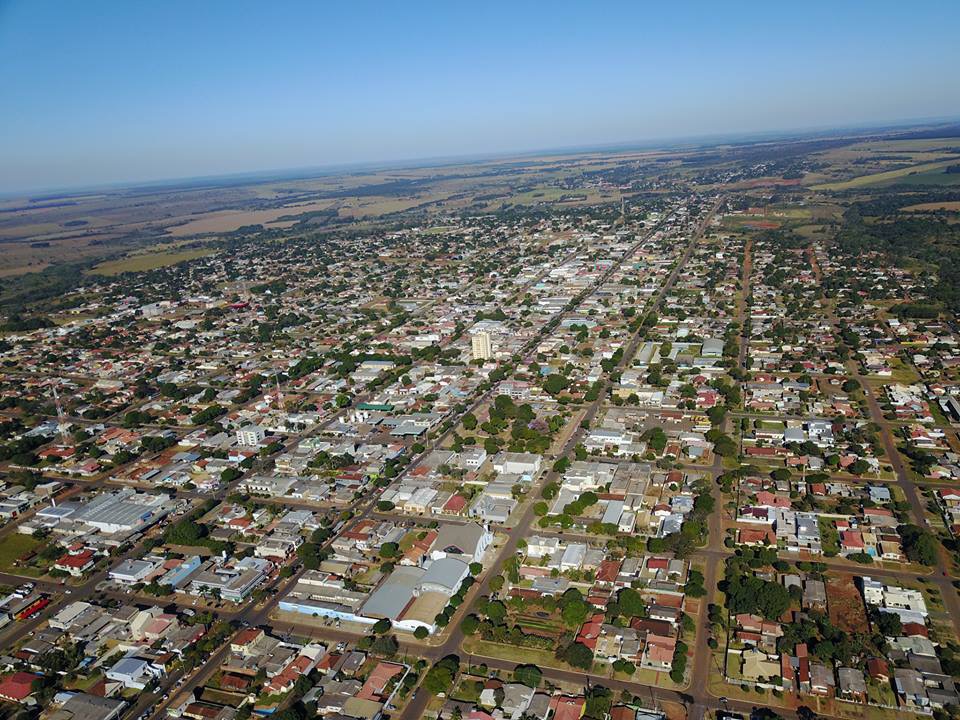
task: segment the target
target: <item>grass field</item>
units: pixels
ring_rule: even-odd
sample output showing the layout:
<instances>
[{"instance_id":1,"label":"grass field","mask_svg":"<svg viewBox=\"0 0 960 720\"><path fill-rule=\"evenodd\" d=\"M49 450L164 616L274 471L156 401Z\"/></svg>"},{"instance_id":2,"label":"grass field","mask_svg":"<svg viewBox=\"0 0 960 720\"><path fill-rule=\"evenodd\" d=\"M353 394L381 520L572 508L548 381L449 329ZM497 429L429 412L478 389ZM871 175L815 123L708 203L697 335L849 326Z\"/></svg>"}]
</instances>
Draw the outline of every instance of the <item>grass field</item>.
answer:
<instances>
[{"instance_id":1,"label":"grass field","mask_svg":"<svg viewBox=\"0 0 960 720\"><path fill-rule=\"evenodd\" d=\"M468 636L464 641L462 647L472 655L486 657L504 659L520 664L526 663L546 667L552 667L567 670L573 670L571 666L556 658L553 653L549 651L485 641L475 636Z\"/></svg>"},{"instance_id":2,"label":"grass field","mask_svg":"<svg viewBox=\"0 0 960 720\"><path fill-rule=\"evenodd\" d=\"M168 234L177 237L206 233L229 232L247 225L260 224L275 227L290 227L296 220L279 221L280 217L294 216L313 211L325 210L332 205L332 201L322 201L322 202L299 204L263 210L233 210L215 211L199 215L183 224L171 227L167 230Z\"/></svg>"},{"instance_id":3,"label":"grass field","mask_svg":"<svg viewBox=\"0 0 960 720\"><path fill-rule=\"evenodd\" d=\"M948 166L957 163L958 158L936 162L912 166L856 177L845 181L826 183L813 186L812 190L843 190L882 184L905 183L908 177L916 178L921 174L926 174L932 171L941 171ZM957 181L960 184L960 175L956 175ZM943 172L938 173L947 177Z\"/></svg>"},{"instance_id":4,"label":"grass field","mask_svg":"<svg viewBox=\"0 0 960 720\"><path fill-rule=\"evenodd\" d=\"M952 137L943 138L911 139L905 140L901 139L869 141L850 146L849 150L856 150L880 153L901 152L927 152L957 145L957 139Z\"/></svg>"},{"instance_id":5,"label":"grass field","mask_svg":"<svg viewBox=\"0 0 960 720\"><path fill-rule=\"evenodd\" d=\"M197 248L171 252L149 253L133 255L118 260L105 262L94 267L90 272L97 275L113 276L128 272L141 272L169 266L186 261L214 254L214 249Z\"/></svg>"},{"instance_id":6,"label":"grass field","mask_svg":"<svg viewBox=\"0 0 960 720\"><path fill-rule=\"evenodd\" d=\"M882 187L897 184L911 186L949 186L960 185L960 173L947 173L941 170L931 170L931 171L914 174L895 181L885 181L878 186Z\"/></svg>"},{"instance_id":7,"label":"grass field","mask_svg":"<svg viewBox=\"0 0 960 720\"><path fill-rule=\"evenodd\" d=\"M910 212L945 211L954 212L960 212L960 201L947 201L943 202L938 202L920 203L902 208L903 211Z\"/></svg>"},{"instance_id":8,"label":"grass field","mask_svg":"<svg viewBox=\"0 0 960 720\"><path fill-rule=\"evenodd\" d=\"M30 536L17 533L11 533L0 545L0 570L21 574L22 568L18 568L14 566L16 560L36 549L42 543Z\"/></svg>"}]
</instances>

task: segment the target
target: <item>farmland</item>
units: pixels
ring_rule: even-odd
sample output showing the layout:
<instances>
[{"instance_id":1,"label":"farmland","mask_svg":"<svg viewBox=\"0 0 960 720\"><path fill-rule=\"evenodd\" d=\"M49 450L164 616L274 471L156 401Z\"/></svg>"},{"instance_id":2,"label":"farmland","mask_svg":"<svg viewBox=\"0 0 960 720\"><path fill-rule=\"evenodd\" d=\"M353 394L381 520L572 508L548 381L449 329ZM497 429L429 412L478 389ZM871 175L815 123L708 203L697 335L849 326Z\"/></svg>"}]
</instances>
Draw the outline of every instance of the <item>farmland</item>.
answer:
<instances>
[{"instance_id":1,"label":"farmland","mask_svg":"<svg viewBox=\"0 0 960 720\"><path fill-rule=\"evenodd\" d=\"M197 248L174 251L136 254L118 260L105 262L94 267L91 272L96 275L113 276L126 272L141 272L174 265L178 263L203 257L213 254L214 250L210 248Z\"/></svg>"},{"instance_id":2,"label":"farmland","mask_svg":"<svg viewBox=\"0 0 960 720\"><path fill-rule=\"evenodd\" d=\"M919 203L915 205L911 205L903 208L904 212L935 212L939 211L952 212L960 212L960 201L944 201L940 202Z\"/></svg>"},{"instance_id":3,"label":"farmland","mask_svg":"<svg viewBox=\"0 0 960 720\"><path fill-rule=\"evenodd\" d=\"M898 183L917 183L917 177L925 177L945 175L942 171L947 167L957 162L957 157L948 160L911 166L860 176L844 181L820 184L812 186L812 190L844 190ZM959 176L956 182L960 182Z\"/></svg>"}]
</instances>

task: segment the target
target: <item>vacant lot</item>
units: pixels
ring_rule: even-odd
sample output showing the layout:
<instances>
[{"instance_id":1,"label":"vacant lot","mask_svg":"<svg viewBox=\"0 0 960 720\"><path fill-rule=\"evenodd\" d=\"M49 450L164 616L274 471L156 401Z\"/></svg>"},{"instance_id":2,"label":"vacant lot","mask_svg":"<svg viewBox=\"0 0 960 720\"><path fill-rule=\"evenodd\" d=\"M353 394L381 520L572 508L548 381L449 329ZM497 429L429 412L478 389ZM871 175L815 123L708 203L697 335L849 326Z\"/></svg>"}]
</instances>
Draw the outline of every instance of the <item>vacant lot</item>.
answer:
<instances>
[{"instance_id":1,"label":"vacant lot","mask_svg":"<svg viewBox=\"0 0 960 720\"><path fill-rule=\"evenodd\" d=\"M864 604L860 592L856 587L850 575L829 577L827 594L830 620L837 627L846 632L857 633L864 633L869 632L869 625Z\"/></svg>"},{"instance_id":2,"label":"vacant lot","mask_svg":"<svg viewBox=\"0 0 960 720\"><path fill-rule=\"evenodd\" d=\"M16 561L34 551L41 543L30 536L17 533L12 533L0 544L0 570L7 572L12 572L18 574L22 574L15 565Z\"/></svg>"}]
</instances>

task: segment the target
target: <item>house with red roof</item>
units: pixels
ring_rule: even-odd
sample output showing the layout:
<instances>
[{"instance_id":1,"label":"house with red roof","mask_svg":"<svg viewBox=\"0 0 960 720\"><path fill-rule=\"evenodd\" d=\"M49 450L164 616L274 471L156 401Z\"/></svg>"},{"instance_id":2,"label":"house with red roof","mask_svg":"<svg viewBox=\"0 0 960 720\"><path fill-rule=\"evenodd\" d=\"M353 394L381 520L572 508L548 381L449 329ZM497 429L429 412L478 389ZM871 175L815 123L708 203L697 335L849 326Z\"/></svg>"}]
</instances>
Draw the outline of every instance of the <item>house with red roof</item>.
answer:
<instances>
[{"instance_id":1,"label":"house with red roof","mask_svg":"<svg viewBox=\"0 0 960 720\"><path fill-rule=\"evenodd\" d=\"M93 550L86 548L78 550L73 550L69 551L58 559L54 564L54 568L66 572L75 577L79 577L89 570L92 569L95 563L95 554Z\"/></svg>"},{"instance_id":2,"label":"house with red roof","mask_svg":"<svg viewBox=\"0 0 960 720\"><path fill-rule=\"evenodd\" d=\"M265 636L265 632L261 629L254 627L241 629L235 636L231 642L231 651L235 653L246 653L246 651L258 642Z\"/></svg>"},{"instance_id":3,"label":"house with red roof","mask_svg":"<svg viewBox=\"0 0 960 720\"><path fill-rule=\"evenodd\" d=\"M623 561L618 559L616 560L606 560L602 561L597 571L595 578L598 583L614 583L619 576L620 569Z\"/></svg>"},{"instance_id":4,"label":"house with red roof","mask_svg":"<svg viewBox=\"0 0 960 720\"><path fill-rule=\"evenodd\" d=\"M910 637L914 637L921 636L919 637L929 638L929 633L928 629L924 624L913 622L906 622L908 623L903 623L901 632L903 636Z\"/></svg>"},{"instance_id":5,"label":"house with red roof","mask_svg":"<svg viewBox=\"0 0 960 720\"><path fill-rule=\"evenodd\" d=\"M220 687L226 690L239 691L245 691L251 685L251 678L246 677L229 673L222 674L220 681Z\"/></svg>"},{"instance_id":6,"label":"house with red roof","mask_svg":"<svg viewBox=\"0 0 960 720\"><path fill-rule=\"evenodd\" d=\"M797 666L796 677L798 684L798 689L802 692L810 692L811 686L810 666L808 653L808 649L806 643L798 643L795 650L797 661Z\"/></svg>"},{"instance_id":7,"label":"house with red roof","mask_svg":"<svg viewBox=\"0 0 960 720\"><path fill-rule=\"evenodd\" d=\"M764 529L744 528L738 530L738 537L737 542L739 544L751 547L762 546L776 546L776 534L771 528Z\"/></svg>"},{"instance_id":8,"label":"house with red roof","mask_svg":"<svg viewBox=\"0 0 960 720\"><path fill-rule=\"evenodd\" d=\"M785 691L792 692L794 689L795 674L791 656L785 652L780 655L781 665L782 686Z\"/></svg>"},{"instance_id":9,"label":"house with red roof","mask_svg":"<svg viewBox=\"0 0 960 720\"><path fill-rule=\"evenodd\" d=\"M605 617L604 613L596 613L583 623L576 637L576 641L586 646L592 651L596 650L597 639L600 635L601 630Z\"/></svg>"},{"instance_id":10,"label":"house with red roof","mask_svg":"<svg viewBox=\"0 0 960 720\"><path fill-rule=\"evenodd\" d=\"M782 496L764 490L756 493L756 498L755 505L760 507L771 508L791 508L791 502L789 498Z\"/></svg>"},{"instance_id":11,"label":"house with red roof","mask_svg":"<svg viewBox=\"0 0 960 720\"><path fill-rule=\"evenodd\" d=\"M586 698L580 697L554 696L551 701L551 707L553 711L553 720L579 720L583 715L585 710Z\"/></svg>"},{"instance_id":12,"label":"house with red roof","mask_svg":"<svg viewBox=\"0 0 960 720\"><path fill-rule=\"evenodd\" d=\"M37 456L42 459L51 459L64 460L74 456L76 450L74 447L66 446L53 446L40 450L37 454Z\"/></svg>"},{"instance_id":13,"label":"house with red roof","mask_svg":"<svg viewBox=\"0 0 960 720\"><path fill-rule=\"evenodd\" d=\"M463 515L467 509L468 503L467 499L458 494L454 494L447 500L442 509L442 514Z\"/></svg>"},{"instance_id":14,"label":"house with red roof","mask_svg":"<svg viewBox=\"0 0 960 720\"><path fill-rule=\"evenodd\" d=\"M856 553L863 552L866 546L864 541L863 534L859 531L851 530L840 533L840 541L842 552L847 553Z\"/></svg>"},{"instance_id":15,"label":"house with red roof","mask_svg":"<svg viewBox=\"0 0 960 720\"><path fill-rule=\"evenodd\" d=\"M306 655L301 654L296 657L283 668L278 674L271 678L264 687L270 694L277 694L287 692L292 690L298 678L302 675L308 674L316 664L316 660Z\"/></svg>"},{"instance_id":16,"label":"house with red roof","mask_svg":"<svg viewBox=\"0 0 960 720\"><path fill-rule=\"evenodd\" d=\"M672 637L648 634L647 641L641 661L641 666L658 671L671 671L673 658L676 647L677 639Z\"/></svg>"},{"instance_id":17,"label":"house with red roof","mask_svg":"<svg viewBox=\"0 0 960 720\"><path fill-rule=\"evenodd\" d=\"M871 679L886 683L890 682L890 668L889 664L885 659L875 657L867 659L867 672Z\"/></svg>"},{"instance_id":18,"label":"house with red roof","mask_svg":"<svg viewBox=\"0 0 960 720\"><path fill-rule=\"evenodd\" d=\"M646 568L654 572L662 570L666 570L669 568L670 558L662 557L654 556L656 557L648 557L646 563Z\"/></svg>"},{"instance_id":19,"label":"house with red roof","mask_svg":"<svg viewBox=\"0 0 960 720\"><path fill-rule=\"evenodd\" d=\"M377 702L381 702L385 691L389 683L392 678L403 673L405 669L403 665L387 662L380 662L371 672L360 691L356 697Z\"/></svg>"},{"instance_id":20,"label":"house with red roof","mask_svg":"<svg viewBox=\"0 0 960 720\"><path fill-rule=\"evenodd\" d=\"M483 710L477 709L472 709L465 717L464 715L465 720L494 720L494 717L489 713Z\"/></svg>"},{"instance_id":21,"label":"house with red roof","mask_svg":"<svg viewBox=\"0 0 960 720\"><path fill-rule=\"evenodd\" d=\"M0 698L11 702L22 703L32 694L32 683L43 676L37 674L25 672L16 672L3 678L0 682Z\"/></svg>"},{"instance_id":22,"label":"house with red roof","mask_svg":"<svg viewBox=\"0 0 960 720\"><path fill-rule=\"evenodd\" d=\"M327 652L320 660L317 664L316 668L320 673L325 674L334 668L342 656L338 653L332 652Z\"/></svg>"}]
</instances>

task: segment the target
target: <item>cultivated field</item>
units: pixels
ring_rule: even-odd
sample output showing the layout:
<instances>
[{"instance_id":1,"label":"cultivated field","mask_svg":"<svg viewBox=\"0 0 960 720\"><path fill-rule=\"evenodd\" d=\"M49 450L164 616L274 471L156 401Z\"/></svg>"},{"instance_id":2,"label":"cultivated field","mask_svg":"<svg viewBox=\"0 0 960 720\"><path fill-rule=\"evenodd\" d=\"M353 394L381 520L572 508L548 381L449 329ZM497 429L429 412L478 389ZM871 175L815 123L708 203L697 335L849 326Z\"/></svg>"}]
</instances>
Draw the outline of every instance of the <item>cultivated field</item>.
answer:
<instances>
[{"instance_id":1,"label":"cultivated field","mask_svg":"<svg viewBox=\"0 0 960 720\"><path fill-rule=\"evenodd\" d=\"M260 224L269 227L289 227L295 224L295 220L278 221L278 218L327 209L332 205L332 201L326 201L300 205L262 210L238 211L220 211L204 214L183 224L167 228L167 234L177 237L220 232L230 232L244 226Z\"/></svg>"},{"instance_id":2,"label":"cultivated field","mask_svg":"<svg viewBox=\"0 0 960 720\"><path fill-rule=\"evenodd\" d=\"M906 167L857 177L844 181L813 185L812 190L844 190L890 183L893 181L902 182L906 180L908 176L921 174L944 169L948 166L957 162L959 158L953 158L948 160ZM959 175L956 182L960 182Z\"/></svg>"},{"instance_id":3,"label":"cultivated field","mask_svg":"<svg viewBox=\"0 0 960 720\"><path fill-rule=\"evenodd\" d=\"M176 264L185 261L209 255L215 252L212 248L196 248L174 251L136 254L118 260L105 262L98 265L91 270L93 274L109 276L118 275L125 272L133 272L151 270Z\"/></svg>"},{"instance_id":4,"label":"cultivated field","mask_svg":"<svg viewBox=\"0 0 960 720\"><path fill-rule=\"evenodd\" d=\"M924 212L939 211L960 212L960 201L946 201L940 202L921 203L904 207L903 210L909 212Z\"/></svg>"}]
</instances>

